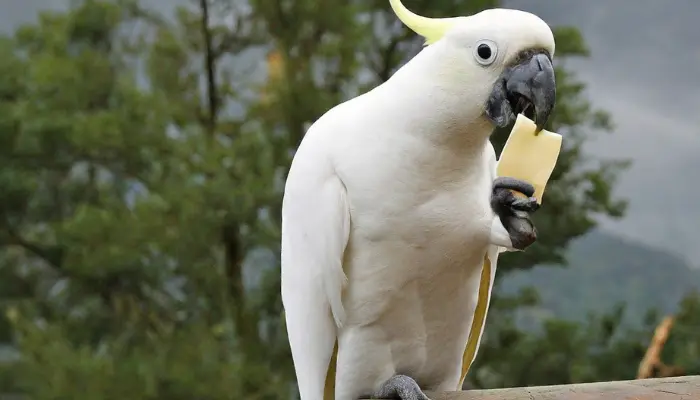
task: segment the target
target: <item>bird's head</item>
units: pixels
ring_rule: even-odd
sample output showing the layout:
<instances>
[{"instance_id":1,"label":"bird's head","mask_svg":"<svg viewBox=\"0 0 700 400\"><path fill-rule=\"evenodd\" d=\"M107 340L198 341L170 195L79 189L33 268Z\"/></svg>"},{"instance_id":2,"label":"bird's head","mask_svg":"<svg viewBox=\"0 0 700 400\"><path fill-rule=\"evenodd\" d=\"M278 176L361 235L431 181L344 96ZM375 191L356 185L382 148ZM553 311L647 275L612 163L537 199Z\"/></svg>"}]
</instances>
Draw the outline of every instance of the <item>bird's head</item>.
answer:
<instances>
[{"instance_id":1,"label":"bird's head","mask_svg":"<svg viewBox=\"0 0 700 400\"><path fill-rule=\"evenodd\" d=\"M390 0L392 8L400 20L409 28L426 39L426 45L430 47L421 55L432 81L440 85L465 94L483 111L483 115L497 127L507 127L521 113L535 121L539 131L543 128L549 118L555 103L556 95L554 68L552 63L555 47L553 34L550 28L542 19L528 12L508 9L490 9L470 16L449 18L426 18L413 13L404 7L400 0Z\"/></svg>"}]
</instances>

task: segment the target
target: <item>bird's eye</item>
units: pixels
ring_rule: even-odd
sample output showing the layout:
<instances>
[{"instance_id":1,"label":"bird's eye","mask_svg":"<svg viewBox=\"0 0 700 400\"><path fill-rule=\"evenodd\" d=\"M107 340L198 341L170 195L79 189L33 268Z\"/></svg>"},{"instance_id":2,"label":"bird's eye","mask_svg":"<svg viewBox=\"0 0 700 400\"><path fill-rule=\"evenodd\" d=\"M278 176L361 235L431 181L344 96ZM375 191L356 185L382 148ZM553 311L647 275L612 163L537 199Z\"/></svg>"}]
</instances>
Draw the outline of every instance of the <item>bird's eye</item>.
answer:
<instances>
[{"instance_id":1,"label":"bird's eye","mask_svg":"<svg viewBox=\"0 0 700 400\"><path fill-rule=\"evenodd\" d=\"M482 65L489 65L495 61L497 54L497 48L496 44L491 41L487 40L482 40L477 42L474 48L474 56L477 62Z\"/></svg>"}]
</instances>

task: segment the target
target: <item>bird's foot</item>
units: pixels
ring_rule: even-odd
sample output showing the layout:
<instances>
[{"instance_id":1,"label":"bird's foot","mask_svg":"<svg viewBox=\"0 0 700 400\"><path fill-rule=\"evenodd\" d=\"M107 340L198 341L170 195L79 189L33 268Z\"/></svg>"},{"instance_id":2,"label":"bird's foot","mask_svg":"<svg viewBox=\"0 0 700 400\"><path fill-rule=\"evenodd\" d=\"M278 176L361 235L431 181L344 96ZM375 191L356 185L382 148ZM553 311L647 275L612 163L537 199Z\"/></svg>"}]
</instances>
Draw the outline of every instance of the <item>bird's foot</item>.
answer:
<instances>
[{"instance_id":1,"label":"bird's foot","mask_svg":"<svg viewBox=\"0 0 700 400\"><path fill-rule=\"evenodd\" d=\"M412 378L405 375L395 375L384 383L380 389L371 397L374 399L384 399L407 400L430 400L423 392L416 381Z\"/></svg>"},{"instance_id":2,"label":"bird's foot","mask_svg":"<svg viewBox=\"0 0 700 400\"><path fill-rule=\"evenodd\" d=\"M523 250L535 242L537 238L537 231L530 217L539 207L537 199L533 197L535 190L532 185L524 181L518 179L507 177L499 177L494 180L491 201L491 207L498 216L503 226L507 231L509 238L513 248L519 250ZM513 193L513 191L519 192L526 196L525 198L520 197Z\"/></svg>"}]
</instances>

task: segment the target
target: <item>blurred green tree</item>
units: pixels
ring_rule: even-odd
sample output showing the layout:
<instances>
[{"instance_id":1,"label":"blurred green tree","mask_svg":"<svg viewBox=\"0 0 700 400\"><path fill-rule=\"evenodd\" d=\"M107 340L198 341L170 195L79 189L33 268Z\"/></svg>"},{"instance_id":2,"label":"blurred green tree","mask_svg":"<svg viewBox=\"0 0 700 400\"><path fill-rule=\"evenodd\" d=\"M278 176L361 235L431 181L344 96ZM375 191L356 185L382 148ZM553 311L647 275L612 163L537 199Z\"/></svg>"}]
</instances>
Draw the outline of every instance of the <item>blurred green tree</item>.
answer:
<instances>
[{"instance_id":1,"label":"blurred green tree","mask_svg":"<svg viewBox=\"0 0 700 400\"><path fill-rule=\"evenodd\" d=\"M280 398L290 393L280 374L272 370L275 351L275 331L257 325L255 293L245 291L243 265L245 258L258 243L257 212L275 194L271 187L274 171L269 144L260 131L244 125L242 115L231 115L226 108L241 95L222 59L235 57L256 41L255 23L241 23L235 32L214 19L229 6L228 2L201 2L188 9L179 9L173 22L130 1L81 1L66 13L42 13L37 24L24 27L2 42L7 57L2 59L2 148L0 152L0 243L2 250L3 292L11 319L5 319L5 340L10 333L22 357L11 369L10 389L27 393L33 398L239 398Z\"/></svg>"},{"instance_id":2,"label":"blurred green tree","mask_svg":"<svg viewBox=\"0 0 700 400\"><path fill-rule=\"evenodd\" d=\"M685 373L689 375L696 375L700 374L700 333L700 292L695 292L687 295L681 303L679 312L675 316L675 321L670 333L668 340L661 355L661 360L664 364L682 368Z\"/></svg>"}]
</instances>

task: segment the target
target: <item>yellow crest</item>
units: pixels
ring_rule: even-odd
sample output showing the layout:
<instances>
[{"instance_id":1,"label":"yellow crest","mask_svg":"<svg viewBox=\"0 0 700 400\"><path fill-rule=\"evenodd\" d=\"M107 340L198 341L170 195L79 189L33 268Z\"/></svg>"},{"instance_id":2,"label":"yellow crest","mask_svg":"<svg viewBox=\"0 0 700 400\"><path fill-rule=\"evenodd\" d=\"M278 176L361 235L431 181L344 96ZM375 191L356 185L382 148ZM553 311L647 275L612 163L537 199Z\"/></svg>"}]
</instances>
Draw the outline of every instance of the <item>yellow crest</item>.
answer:
<instances>
[{"instance_id":1,"label":"yellow crest","mask_svg":"<svg viewBox=\"0 0 700 400\"><path fill-rule=\"evenodd\" d=\"M397 16L406 26L419 35L426 39L425 45L429 45L434 43L444 36L444 35L452 26L457 18L429 18L418 15L412 12L405 7L400 0L390 0L390 4L394 12Z\"/></svg>"}]
</instances>

